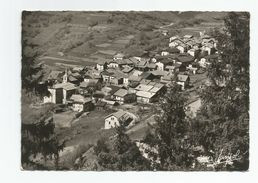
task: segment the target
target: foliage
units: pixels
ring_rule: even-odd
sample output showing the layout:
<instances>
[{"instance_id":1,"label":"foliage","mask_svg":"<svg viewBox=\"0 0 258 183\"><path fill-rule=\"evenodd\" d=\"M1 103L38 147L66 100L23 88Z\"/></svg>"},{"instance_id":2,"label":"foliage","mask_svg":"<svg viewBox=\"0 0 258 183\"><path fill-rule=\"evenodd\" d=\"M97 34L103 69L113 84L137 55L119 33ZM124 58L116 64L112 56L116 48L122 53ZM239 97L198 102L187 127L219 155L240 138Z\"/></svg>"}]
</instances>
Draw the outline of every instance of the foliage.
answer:
<instances>
[{"instance_id":1,"label":"foliage","mask_svg":"<svg viewBox=\"0 0 258 183\"><path fill-rule=\"evenodd\" d=\"M55 168L58 169L59 157L59 152L64 149L65 141L61 142L58 140L56 135L55 134L54 129L53 118L48 115L42 115L38 120L33 123L22 123L22 159L21 157L22 165L25 169L26 168L33 164L33 157L34 157L39 154L43 155L46 163L47 158L48 159L52 160L53 155L54 156L54 160Z\"/></svg>"},{"instance_id":2,"label":"foliage","mask_svg":"<svg viewBox=\"0 0 258 183\"><path fill-rule=\"evenodd\" d=\"M198 117L199 118L199 122L195 124L196 132L195 137L196 141L208 151L213 153L210 154L215 161L222 157L230 157L228 156L238 154L238 159L230 164L226 163L222 163L214 167L215 169L238 170L247 170L249 162L248 158L249 156L249 102L249 13L229 13L225 20L225 28L223 32L216 30L213 32L213 36L218 40L218 50L220 50L220 58L212 63L208 70L208 76L212 84L204 89L201 93L203 103L203 107Z\"/></svg>"},{"instance_id":3,"label":"foliage","mask_svg":"<svg viewBox=\"0 0 258 183\"><path fill-rule=\"evenodd\" d=\"M102 168L104 170L113 170L117 171L117 170L121 171L134 170L150 170L150 165L147 159L144 158L141 154L137 146L133 143L125 132L125 130L123 126L121 126L116 128L116 136L114 141L114 145L112 147L108 146L106 142L102 139L98 141L96 146L94 148L96 156L97 154L98 163Z\"/></svg>"},{"instance_id":4,"label":"foliage","mask_svg":"<svg viewBox=\"0 0 258 183\"><path fill-rule=\"evenodd\" d=\"M185 113L184 106L185 102L185 98L181 92L180 86L175 84L168 87L168 91L165 95L161 97L159 106L161 110L156 121L158 122L154 128L154 133L148 133L143 141L153 147L157 147L160 163L158 169L165 170L182 170L189 169L193 162L192 150L190 144L189 145L188 122Z\"/></svg>"}]
</instances>

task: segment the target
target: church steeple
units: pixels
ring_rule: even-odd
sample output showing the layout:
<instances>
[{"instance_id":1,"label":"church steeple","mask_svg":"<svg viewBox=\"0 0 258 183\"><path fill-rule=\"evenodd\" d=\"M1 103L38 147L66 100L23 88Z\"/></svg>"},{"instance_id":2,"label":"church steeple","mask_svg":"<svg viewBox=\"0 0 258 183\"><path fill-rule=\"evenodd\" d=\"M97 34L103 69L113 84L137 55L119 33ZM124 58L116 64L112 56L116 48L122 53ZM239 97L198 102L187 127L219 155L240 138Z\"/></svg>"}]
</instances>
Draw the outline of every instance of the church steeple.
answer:
<instances>
[{"instance_id":1,"label":"church steeple","mask_svg":"<svg viewBox=\"0 0 258 183\"><path fill-rule=\"evenodd\" d=\"M63 83L67 83L68 81L68 69L66 67L65 73L63 77Z\"/></svg>"}]
</instances>

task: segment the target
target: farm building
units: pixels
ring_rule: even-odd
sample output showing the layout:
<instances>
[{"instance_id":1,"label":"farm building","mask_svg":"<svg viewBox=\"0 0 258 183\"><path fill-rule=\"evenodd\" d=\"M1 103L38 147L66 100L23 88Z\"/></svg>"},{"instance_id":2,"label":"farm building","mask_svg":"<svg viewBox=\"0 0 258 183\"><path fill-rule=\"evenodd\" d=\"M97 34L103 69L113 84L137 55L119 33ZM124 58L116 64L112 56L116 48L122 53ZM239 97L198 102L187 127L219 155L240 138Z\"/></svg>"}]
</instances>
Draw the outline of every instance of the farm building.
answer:
<instances>
[{"instance_id":1,"label":"farm building","mask_svg":"<svg viewBox=\"0 0 258 183\"><path fill-rule=\"evenodd\" d=\"M107 129L114 128L117 126L119 126L123 123L124 125L128 125L133 119L127 112L120 110L116 112L109 115L105 117L105 127L103 128Z\"/></svg>"},{"instance_id":2,"label":"farm building","mask_svg":"<svg viewBox=\"0 0 258 183\"><path fill-rule=\"evenodd\" d=\"M188 86L189 86L190 81L190 77L188 75L184 75L180 74L177 76L177 84L181 85L181 89L183 90Z\"/></svg>"},{"instance_id":3,"label":"farm building","mask_svg":"<svg viewBox=\"0 0 258 183\"><path fill-rule=\"evenodd\" d=\"M105 110L107 103L103 101L101 101L99 100L95 105L96 110L101 111L101 110Z\"/></svg>"},{"instance_id":4,"label":"farm building","mask_svg":"<svg viewBox=\"0 0 258 183\"><path fill-rule=\"evenodd\" d=\"M85 111L89 111L93 109L93 107L92 100L89 98L85 98L81 95L80 95L75 94L71 96L70 100L72 103L72 110L75 111L80 112Z\"/></svg>"},{"instance_id":5,"label":"farm building","mask_svg":"<svg viewBox=\"0 0 258 183\"><path fill-rule=\"evenodd\" d=\"M145 91L138 91L136 92L137 102L140 103L150 103L155 101L155 93L153 93Z\"/></svg>"}]
</instances>

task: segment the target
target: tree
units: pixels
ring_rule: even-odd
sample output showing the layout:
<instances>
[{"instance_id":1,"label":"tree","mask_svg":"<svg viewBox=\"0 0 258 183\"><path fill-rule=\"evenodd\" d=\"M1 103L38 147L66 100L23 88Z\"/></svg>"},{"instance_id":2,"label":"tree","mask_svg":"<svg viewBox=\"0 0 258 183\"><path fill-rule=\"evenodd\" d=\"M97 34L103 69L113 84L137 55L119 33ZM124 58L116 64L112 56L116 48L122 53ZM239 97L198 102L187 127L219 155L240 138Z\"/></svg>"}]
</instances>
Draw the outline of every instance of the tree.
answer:
<instances>
[{"instance_id":1,"label":"tree","mask_svg":"<svg viewBox=\"0 0 258 183\"><path fill-rule=\"evenodd\" d=\"M34 45L29 45L28 46L27 41L24 41L22 47L22 69L21 73L22 83L22 88L31 91L36 88L36 87L38 83L41 79L43 77L43 73L41 67L36 65L35 63L35 59L38 57L38 53L33 50Z\"/></svg>"},{"instance_id":2,"label":"tree","mask_svg":"<svg viewBox=\"0 0 258 183\"><path fill-rule=\"evenodd\" d=\"M244 12L242 13L231 12L225 18L225 28L223 31L215 30L211 33L218 41L217 47L221 56L212 63L208 70L208 77L211 82L211 85L206 87L200 94L203 103L201 111L198 117L199 119L198 125L199 131L197 142L205 148L207 152L213 152L209 154L214 160L214 168L220 170L247 170L249 163L249 95L249 14ZM217 160L226 159L233 156L238 157L233 160L221 161Z\"/></svg>"},{"instance_id":3,"label":"tree","mask_svg":"<svg viewBox=\"0 0 258 183\"><path fill-rule=\"evenodd\" d=\"M182 93L179 85L173 83L168 89L166 94L161 97L159 105L160 111L157 119L157 123L154 127L154 134L146 134L145 142L152 146L156 147L158 150L158 154L160 161L160 165L159 169L164 170L184 170L189 168L193 164L193 159L191 151L191 147L188 141L188 122L185 113L184 105L185 103L185 98Z\"/></svg>"},{"instance_id":4,"label":"tree","mask_svg":"<svg viewBox=\"0 0 258 183\"><path fill-rule=\"evenodd\" d=\"M125 132L125 128L122 126L120 126L116 128L116 135L112 147L108 147L107 143L102 140L98 140L96 147L94 148L95 152L95 153L98 157L98 164L105 170L117 170L121 171L132 170L150 170L150 165L149 161L142 156L138 148L135 143L131 141L127 134Z\"/></svg>"},{"instance_id":5,"label":"tree","mask_svg":"<svg viewBox=\"0 0 258 183\"><path fill-rule=\"evenodd\" d=\"M43 155L45 162L48 159L52 160L52 157L54 157L54 161L55 167L57 170L59 168L58 164L59 160L59 152L64 149L65 141L60 142L57 137L54 131L54 130L53 118L48 115L48 114L46 114L40 117L38 120L33 123L29 123L23 122L22 125L22 158L21 156L22 166L26 169L35 164L33 160L30 158L39 154ZM38 166L35 168L39 168L48 169L47 167L42 166Z\"/></svg>"}]
</instances>

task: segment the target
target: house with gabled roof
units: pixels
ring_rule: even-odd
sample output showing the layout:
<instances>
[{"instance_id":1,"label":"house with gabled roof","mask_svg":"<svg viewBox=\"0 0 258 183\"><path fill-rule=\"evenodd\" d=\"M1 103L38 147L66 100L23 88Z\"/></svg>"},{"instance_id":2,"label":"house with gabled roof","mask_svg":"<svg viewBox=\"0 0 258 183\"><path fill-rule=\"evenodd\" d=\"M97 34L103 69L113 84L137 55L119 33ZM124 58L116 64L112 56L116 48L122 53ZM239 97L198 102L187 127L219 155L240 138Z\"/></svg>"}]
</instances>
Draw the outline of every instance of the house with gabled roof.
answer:
<instances>
[{"instance_id":1,"label":"house with gabled roof","mask_svg":"<svg viewBox=\"0 0 258 183\"><path fill-rule=\"evenodd\" d=\"M113 59L116 60L121 60L126 56L122 53L116 53L118 54L114 55Z\"/></svg>"},{"instance_id":2,"label":"house with gabled roof","mask_svg":"<svg viewBox=\"0 0 258 183\"><path fill-rule=\"evenodd\" d=\"M60 71L52 70L49 74L47 78L47 81L52 83L61 82L62 80L62 78L65 73L62 71Z\"/></svg>"},{"instance_id":3,"label":"house with gabled roof","mask_svg":"<svg viewBox=\"0 0 258 183\"><path fill-rule=\"evenodd\" d=\"M153 93L146 91L138 91L136 92L137 102L140 103L150 103L155 101L155 93Z\"/></svg>"},{"instance_id":4,"label":"house with gabled roof","mask_svg":"<svg viewBox=\"0 0 258 183\"><path fill-rule=\"evenodd\" d=\"M128 91L124 89L120 88L120 89L116 91L113 95L113 99L119 102L120 103L124 103L125 99L125 97L128 93Z\"/></svg>"},{"instance_id":5,"label":"house with gabled roof","mask_svg":"<svg viewBox=\"0 0 258 183\"><path fill-rule=\"evenodd\" d=\"M85 98L84 96L77 94L73 94L69 100L72 104L72 110L74 111L81 112L85 111L89 111L93 109L93 106L91 98Z\"/></svg>"},{"instance_id":6,"label":"house with gabled roof","mask_svg":"<svg viewBox=\"0 0 258 183\"><path fill-rule=\"evenodd\" d=\"M189 86L190 81L190 77L188 75L178 74L177 77L177 82L176 83L180 85L181 85L181 89L184 90L185 90L185 88Z\"/></svg>"},{"instance_id":7,"label":"house with gabled roof","mask_svg":"<svg viewBox=\"0 0 258 183\"><path fill-rule=\"evenodd\" d=\"M48 96L44 96L43 102L46 103L64 104L66 104L67 100L68 99L76 92L77 88L75 85L69 82L65 82L67 83L59 83L54 85L50 88L48 89L49 93L49 95Z\"/></svg>"},{"instance_id":8,"label":"house with gabled roof","mask_svg":"<svg viewBox=\"0 0 258 183\"><path fill-rule=\"evenodd\" d=\"M114 128L121 125L122 124L126 126L131 123L130 122L134 119L125 111L121 110L118 111L109 115L105 117L105 124L104 129L109 129Z\"/></svg>"}]
</instances>

